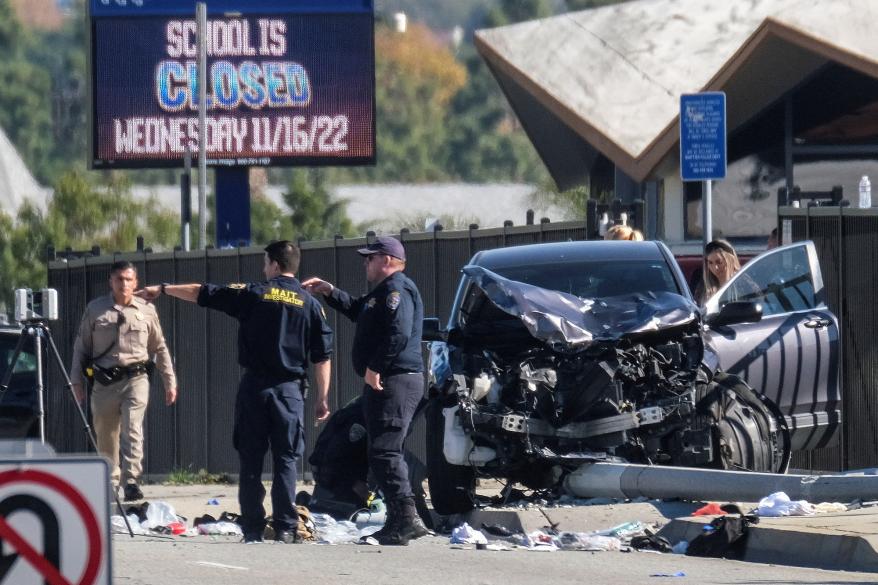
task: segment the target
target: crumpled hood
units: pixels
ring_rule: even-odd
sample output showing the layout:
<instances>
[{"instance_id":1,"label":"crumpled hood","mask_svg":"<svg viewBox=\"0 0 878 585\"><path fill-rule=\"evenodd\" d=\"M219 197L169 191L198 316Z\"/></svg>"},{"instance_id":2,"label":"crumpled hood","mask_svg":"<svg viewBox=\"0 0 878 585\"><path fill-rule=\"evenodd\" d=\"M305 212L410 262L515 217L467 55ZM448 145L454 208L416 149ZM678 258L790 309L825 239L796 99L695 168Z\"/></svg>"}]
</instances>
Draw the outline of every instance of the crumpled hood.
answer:
<instances>
[{"instance_id":1,"label":"crumpled hood","mask_svg":"<svg viewBox=\"0 0 878 585\"><path fill-rule=\"evenodd\" d=\"M624 295L594 299L583 299L573 295L510 280L482 267L469 265L462 269L491 303L505 313L519 318L533 337L556 349L579 350L587 347L596 341L614 341L633 334L658 331L691 323L699 319L699 309L693 302L678 294L663 292ZM479 320L478 313L469 315L468 325Z\"/></svg>"}]
</instances>

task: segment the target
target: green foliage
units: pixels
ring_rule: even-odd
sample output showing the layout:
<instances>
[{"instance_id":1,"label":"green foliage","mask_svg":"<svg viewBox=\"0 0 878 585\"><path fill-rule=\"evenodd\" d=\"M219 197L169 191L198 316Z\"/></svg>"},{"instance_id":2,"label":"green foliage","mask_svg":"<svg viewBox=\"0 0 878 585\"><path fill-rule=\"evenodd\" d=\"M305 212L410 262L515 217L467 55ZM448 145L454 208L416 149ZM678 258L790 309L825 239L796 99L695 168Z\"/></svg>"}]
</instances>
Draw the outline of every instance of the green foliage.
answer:
<instances>
[{"instance_id":1,"label":"green foliage","mask_svg":"<svg viewBox=\"0 0 878 585\"><path fill-rule=\"evenodd\" d=\"M553 13L549 0L500 0L499 5L487 13L485 24L489 27L496 27L524 21L548 17Z\"/></svg>"},{"instance_id":2,"label":"green foliage","mask_svg":"<svg viewBox=\"0 0 878 585\"><path fill-rule=\"evenodd\" d=\"M388 17L394 13L400 11L406 13L411 21L425 22L432 28L449 29L456 25L470 28L473 24L480 22L486 12L498 4L498 0L444 0L431 2L422 0L380 0L376 4L377 9Z\"/></svg>"},{"instance_id":3,"label":"green foliage","mask_svg":"<svg viewBox=\"0 0 878 585\"><path fill-rule=\"evenodd\" d=\"M358 232L362 234L369 230L384 234L391 233L398 233L403 229L407 229L412 232L423 232L428 221L436 219L444 230L466 230L470 224L478 224L479 220L477 216L462 214L443 214L438 217L432 216L425 212L417 212L408 214L399 214L385 219L381 222L358 226Z\"/></svg>"},{"instance_id":4,"label":"green foliage","mask_svg":"<svg viewBox=\"0 0 878 585\"><path fill-rule=\"evenodd\" d=\"M283 210L264 195L254 195L251 199L251 240L253 245L261 245L284 239L284 230L286 226Z\"/></svg>"},{"instance_id":5,"label":"green foliage","mask_svg":"<svg viewBox=\"0 0 878 585\"><path fill-rule=\"evenodd\" d=\"M576 11L583 10L616 4L624 2L629 0L565 0L565 3L569 11Z\"/></svg>"},{"instance_id":6,"label":"green foliage","mask_svg":"<svg viewBox=\"0 0 878 585\"><path fill-rule=\"evenodd\" d=\"M197 471L193 471L191 467L184 469L181 468L174 470L168 475L165 485L194 485L217 484L228 484L232 483L231 478L226 474L213 474L202 468Z\"/></svg>"},{"instance_id":7,"label":"green foliage","mask_svg":"<svg viewBox=\"0 0 878 585\"><path fill-rule=\"evenodd\" d=\"M70 247L75 250L86 250L97 244L107 251L134 250L137 236L143 235L147 244L157 250L172 248L178 239L178 217L175 213L161 207L155 199L135 200L131 193L129 180L119 172L105 175L99 183L83 172L71 171L63 175L56 184L54 193L44 212L27 202L20 209L14 221L8 214L0 213L0 280L3 284L0 299L8 305L14 288L44 286L46 281L46 248L51 245L60 250Z\"/></svg>"},{"instance_id":8,"label":"green foliage","mask_svg":"<svg viewBox=\"0 0 878 585\"><path fill-rule=\"evenodd\" d=\"M561 208L563 217L567 218L586 217L587 203L591 197L590 191L587 186L578 187L564 191L558 191L553 182L547 180L541 187L532 197L532 202L535 207L540 208L551 206Z\"/></svg>"},{"instance_id":9,"label":"green foliage","mask_svg":"<svg viewBox=\"0 0 878 585\"><path fill-rule=\"evenodd\" d=\"M294 173L287 192L283 194L284 201L292 212L288 220L293 232L285 239L294 239L303 238L307 240L331 239L335 234L346 236L355 235L354 227L346 212L347 202L343 200L333 201L323 183L320 170L316 169L309 171L298 171Z\"/></svg>"},{"instance_id":10,"label":"green foliage","mask_svg":"<svg viewBox=\"0 0 878 585\"><path fill-rule=\"evenodd\" d=\"M472 47L464 55L470 81L452 100L448 123L445 167L451 175L471 182L512 181L540 183L548 179L548 175L534 148L523 131L518 125L514 115L487 67Z\"/></svg>"}]
</instances>

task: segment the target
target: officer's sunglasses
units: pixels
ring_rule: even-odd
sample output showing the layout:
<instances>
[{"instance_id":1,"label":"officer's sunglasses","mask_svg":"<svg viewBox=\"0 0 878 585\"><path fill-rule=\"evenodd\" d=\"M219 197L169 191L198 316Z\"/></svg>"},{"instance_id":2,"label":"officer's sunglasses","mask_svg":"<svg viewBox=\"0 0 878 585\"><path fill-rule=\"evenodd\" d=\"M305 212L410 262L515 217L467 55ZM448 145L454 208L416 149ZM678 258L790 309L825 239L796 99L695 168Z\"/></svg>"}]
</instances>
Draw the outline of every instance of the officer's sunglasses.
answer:
<instances>
[{"instance_id":1,"label":"officer's sunglasses","mask_svg":"<svg viewBox=\"0 0 878 585\"><path fill-rule=\"evenodd\" d=\"M372 261L372 259L376 258L380 256L384 256L384 254L379 254L375 253L377 254L372 254L365 256L365 262L368 263Z\"/></svg>"}]
</instances>

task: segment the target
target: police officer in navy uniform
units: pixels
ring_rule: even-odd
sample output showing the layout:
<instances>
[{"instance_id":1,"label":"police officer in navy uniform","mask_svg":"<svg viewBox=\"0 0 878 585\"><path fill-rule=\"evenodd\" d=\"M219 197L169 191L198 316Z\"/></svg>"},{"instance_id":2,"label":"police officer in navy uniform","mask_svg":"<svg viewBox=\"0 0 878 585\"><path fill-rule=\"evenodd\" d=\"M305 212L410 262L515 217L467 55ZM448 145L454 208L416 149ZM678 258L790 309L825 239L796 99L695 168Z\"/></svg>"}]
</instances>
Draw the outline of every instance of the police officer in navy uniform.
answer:
<instances>
[{"instance_id":1,"label":"police officer in navy uniform","mask_svg":"<svg viewBox=\"0 0 878 585\"><path fill-rule=\"evenodd\" d=\"M387 501L388 515L384 528L373 535L380 544L405 545L411 540L426 535L427 531L417 514L407 468L403 455L404 441L418 404L423 397L424 385L421 347L423 304L417 286L403 273L406 258L403 245L393 237L381 236L366 248L357 250L363 257L368 282L372 288L366 295L355 298L320 278L310 278L303 282L307 290L326 296L328 304L357 323L351 357L356 373L365 379L363 394L368 440L369 467Z\"/></svg>"},{"instance_id":2,"label":"police officer in navy uniform","mask_svg":"<svg viewBox=\"0 0 878 585\"><path fill-rule=\"evenodd\" d=\"M297 542L298 515L294 505L296 478L296 460L304 451L304 398L308 361L314 364L315 382L317 386L316 419L322 421L329 417L328 396L331 366L332 336L320 303L308 294L294 275L299 266L300 250L290 241L279 241L265 247L264 266L265 282L219 286L208 284L165 284L145 288L137 294L150 301L162 293L227 313L239 320L238 359L244 370L236 398L233 442L240 459L239 502L245 543L262 542L265 527L264 490L261 479L264 457L270 444L274 471L271 493L275 541L286 543Z\"/></svg>"}]
</instances>

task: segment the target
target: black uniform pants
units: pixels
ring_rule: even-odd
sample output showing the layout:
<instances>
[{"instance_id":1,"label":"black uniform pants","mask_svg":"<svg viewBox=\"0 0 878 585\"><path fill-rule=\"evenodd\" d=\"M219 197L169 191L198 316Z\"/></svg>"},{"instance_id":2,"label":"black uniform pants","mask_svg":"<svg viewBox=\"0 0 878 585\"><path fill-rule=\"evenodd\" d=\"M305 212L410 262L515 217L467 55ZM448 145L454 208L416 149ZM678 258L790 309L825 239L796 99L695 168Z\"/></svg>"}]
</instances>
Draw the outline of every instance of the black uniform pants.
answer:
<instances>
[{"instance_id":1,"label":"black uniform pants","mask_svg":"<svg viewBox=\"0 0 878 585\"><path fill-rule=\"evenodd\" d=\"M262 482L263 460L270 445L274 471L271 492L274 530L295 530L298 525L298 515L294 506L295 489L297 476L296 461L304 449L304 404L300 381L273 383L246 372L240 383L236 401L233 443L239 454L240 463L239 496L242 529L245 535L261 536L265 526L265 510L263 506L265 491Z\"/></svg>"},{"instance_id":2,"label":"black uniform pants","mask_svg":"<svg viewBox=\"0 0 878 585\"><path fill-rule=\"evenodd\" d=\"M364 385L363 400L369 444L368 455L370 469L384 496L387 501L412 496L408 468L403 455L404 443L411 422L424 391L424 379L421 373L393 375L382 379L384 389L380 391L375 390L368 385Z\"/></svg>"}]
</instances>

